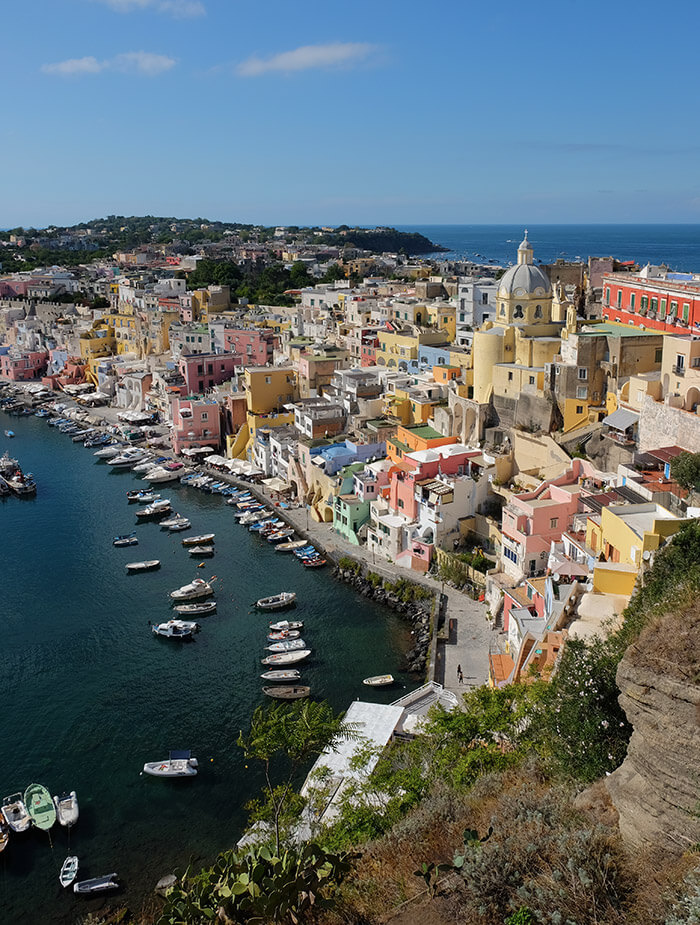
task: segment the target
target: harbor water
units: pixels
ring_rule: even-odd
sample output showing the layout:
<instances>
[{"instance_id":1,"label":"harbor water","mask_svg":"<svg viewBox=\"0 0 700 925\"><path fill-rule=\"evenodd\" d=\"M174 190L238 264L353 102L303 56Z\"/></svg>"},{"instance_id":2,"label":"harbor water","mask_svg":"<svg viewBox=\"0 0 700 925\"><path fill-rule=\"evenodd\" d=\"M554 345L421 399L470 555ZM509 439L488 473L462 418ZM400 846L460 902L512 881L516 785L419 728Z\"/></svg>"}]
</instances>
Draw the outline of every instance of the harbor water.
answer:
<instances>
[{"instance_id":1,"label":"harbor water","mask_svg":"<svg viewBox=\"0 0 700 925\"><path fill-rule=\"evenodd\" d=\"M216 555L199 569L181 542L186 533L170 534L154 522L136 524L136 505L128 505L125 491L147 485L131 472L117 472L41 419L0 416L17 434L13 441L0 436L0 453L7 449L37 479L38 493L34 499L0 499L2 554L0 710L0 797L22 791L32 782L43 783L53 794L77 790L81 815L76 828L14 834L0 858L0 920L8 922L68 922L101 904L104 899L85 900L58 886L58 872L68 852L80 858L79 880L117 871L124 884L123 900L136 912L161 875L212 860L218 851L233 846L245 824L244 804L258 792L262 781L258 770L246 764L236 741L240 729L247 730L253 709L264 701L261 659L269 620L283 618L252 612L251 602L282 590L296 590L299 601L292 618L305 621L303 636L314 652L301 667L303 682L340 712L356 697L388 703L418 683L401 672L402 656L410 644L407 628L398 618L333 579L329 569L305 570L291 553L281 553L236 522L224 499L173 483L155 489L193 522L189 534L216 533ZM215 578L217 613L199 618L202 630L190 643L154 638L148 624L172 618L168 592L198 577ZM143 764L187 747L199 759L200 775L187 781L166 781L142 776ZM361 685L365 676L392 672L399 683L392 689L378 690ZM126 575L125 562L160 558L160 571ZM114 535L137 531L139 546L112 548Z\"/></svg>"}]
</instances>

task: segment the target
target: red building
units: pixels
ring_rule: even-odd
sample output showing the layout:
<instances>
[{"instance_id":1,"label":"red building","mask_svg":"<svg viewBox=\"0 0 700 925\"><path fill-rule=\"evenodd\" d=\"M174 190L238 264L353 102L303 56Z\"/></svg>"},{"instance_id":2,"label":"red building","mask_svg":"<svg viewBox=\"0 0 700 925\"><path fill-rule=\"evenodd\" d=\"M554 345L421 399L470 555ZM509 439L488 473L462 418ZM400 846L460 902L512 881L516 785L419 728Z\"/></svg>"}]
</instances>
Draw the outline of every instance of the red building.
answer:
<instances>
[{"instance_id":1,"label":"red building","mask_svg":"<svg viewBox=\"0 0 700 925\"><path fill-rule=\"evenodd\" d=\"M0 377L14 381L29 381L41 378L47 370L48 358L48 351L17 351L13 348L12 352L8 352L0 355Z\"/></svg>"},{"instance_id":2,"label":"red building","mask_svg":"<svg viewBox=\"0 0 700 925\"><path fill-rule=\"evenodd\" d=\"M239 329L225 328L223 333L224 349L229 352L244 358L243 362L247 366L261 366L272 364L274 360L274 350L277 343L277 336L269 329L261 330Z\"/></svg>"},{"instance_id":3,"label":"red building","mask_svg":"<svg viewBox=\"0 0 700 925\"><path fill-rule=\"evenodd\" d=\"M201 394L214 386L230 380L241 365L241 358L230 353L220 354L205 353L180 356L178 364L179 370L185 381L186 390L187 394Z\"/></svg>"},{"instance_id":4,"label":"red building","mask_svg":"<svg viewBox=\"0 0 700 925\"><path fill-rule=\"evenodd\" d=\"M376 361L377 351L379 347L379 339L376 332L362 333L360 365L363 367L376 366Z\"/></svg>"},{"instance_id":5,"label":"red building","mask_svg":"<svg viewBox=\"0 0 700 925\"><path fill-rule=\"evenodd\" d=\"M700 277L689 274L669 273L662 277L646 277L639 274L611 273L603 275L603 319L663 333L697 333L700 329Z\"/></svg>"}]
</instances>

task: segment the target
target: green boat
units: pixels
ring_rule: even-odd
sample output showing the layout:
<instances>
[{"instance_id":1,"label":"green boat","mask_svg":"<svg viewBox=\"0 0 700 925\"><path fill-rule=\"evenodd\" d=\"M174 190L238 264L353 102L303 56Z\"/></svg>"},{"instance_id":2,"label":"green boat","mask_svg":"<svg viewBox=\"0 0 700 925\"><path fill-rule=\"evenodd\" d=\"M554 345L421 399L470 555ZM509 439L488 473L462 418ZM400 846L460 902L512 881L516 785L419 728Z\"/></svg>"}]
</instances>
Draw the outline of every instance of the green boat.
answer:
<instances>
[{"instance_id":1,"label":"green boat","mask_svg":"<svg viewBox=\"0 0 700 925\"><path fill-rule=\"evenodd\" d=\"M47 830L51 828L56 821L56 812L54 804L50 794L46 788L39 784L30 784L27 788L24 795L24 801L28 812L34 824L39 828L43 830Z\"/></svg>"}]
</instances>

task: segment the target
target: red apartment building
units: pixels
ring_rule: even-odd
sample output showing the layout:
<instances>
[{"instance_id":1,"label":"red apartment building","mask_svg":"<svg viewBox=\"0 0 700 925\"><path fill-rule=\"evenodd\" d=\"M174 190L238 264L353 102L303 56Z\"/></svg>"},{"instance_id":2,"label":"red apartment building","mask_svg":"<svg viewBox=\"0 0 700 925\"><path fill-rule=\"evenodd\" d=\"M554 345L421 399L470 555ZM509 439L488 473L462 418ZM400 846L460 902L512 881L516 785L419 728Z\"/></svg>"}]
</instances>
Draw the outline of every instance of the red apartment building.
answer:
<instances>
[{"instance_id":1,"label":"red apartment building","mask_svg":"<svg viewBox=\"0 0 700 925\"><path fill-rule=\"evenodd\" d=\"M645 277L638 274L611 273L603 275L603 319L627 325L671 334L700 332L700 277L689 274L669 273L664 277Z\"/></svg>"}]
</instances>

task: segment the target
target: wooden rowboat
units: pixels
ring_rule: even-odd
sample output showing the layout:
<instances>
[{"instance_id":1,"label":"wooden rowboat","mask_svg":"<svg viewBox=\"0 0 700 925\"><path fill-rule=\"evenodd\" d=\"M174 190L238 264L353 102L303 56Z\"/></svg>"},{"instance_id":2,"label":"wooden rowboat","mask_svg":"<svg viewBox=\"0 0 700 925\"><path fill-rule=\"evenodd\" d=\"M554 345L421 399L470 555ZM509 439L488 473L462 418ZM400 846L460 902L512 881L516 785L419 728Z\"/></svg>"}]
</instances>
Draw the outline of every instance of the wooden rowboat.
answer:
<instances>
[{"instance_id":1,"label":"wooden rowboat","mask_svg":"<svg viewBox=\"0 0 700 925\"><path fill-rule=\"evenodd\" d=\"M296 686L288 685L276 687L264 687L263 691L266 695L277 699L292 700L308 697L310 693L310 687L303 685Z\"/></svg>"}]
</instances>

